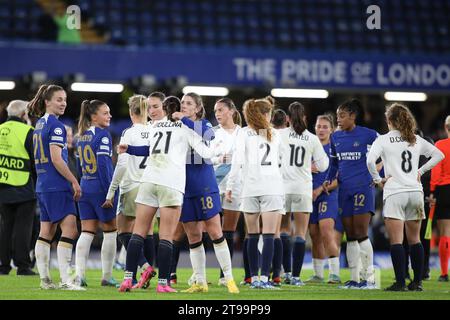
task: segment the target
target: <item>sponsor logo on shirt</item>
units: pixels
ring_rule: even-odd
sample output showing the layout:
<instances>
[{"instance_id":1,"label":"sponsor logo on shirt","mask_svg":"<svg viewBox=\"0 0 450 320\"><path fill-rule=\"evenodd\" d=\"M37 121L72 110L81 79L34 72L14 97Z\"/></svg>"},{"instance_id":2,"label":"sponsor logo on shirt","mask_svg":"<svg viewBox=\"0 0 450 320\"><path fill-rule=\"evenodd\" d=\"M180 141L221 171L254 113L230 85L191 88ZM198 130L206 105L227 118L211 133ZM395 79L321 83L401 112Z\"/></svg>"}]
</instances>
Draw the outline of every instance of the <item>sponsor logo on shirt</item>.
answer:
<instances>
[{"instance_id":1,"label":"sponsor logo on shirt","mask_svg":"<svg viewBox=\"0 0 450 320\"><path fill-rule=\"evenodd\" d=\"M337 154L338 158L338 160L360 160L361 158L361 152L342 152Z\"/></svg>"}]
</instances>

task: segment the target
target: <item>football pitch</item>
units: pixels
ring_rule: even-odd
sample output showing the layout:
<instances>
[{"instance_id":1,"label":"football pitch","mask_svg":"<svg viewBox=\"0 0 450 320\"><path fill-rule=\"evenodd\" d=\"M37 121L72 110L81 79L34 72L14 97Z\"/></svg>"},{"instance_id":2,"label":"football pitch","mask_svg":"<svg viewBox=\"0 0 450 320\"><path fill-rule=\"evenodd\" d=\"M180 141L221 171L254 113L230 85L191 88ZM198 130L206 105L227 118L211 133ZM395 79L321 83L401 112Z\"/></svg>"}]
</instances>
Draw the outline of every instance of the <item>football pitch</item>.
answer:
<instances>
[{"instance_id":1,"label":"football pitch","mask_svg":"<svg viewBox=\"0 0 450 320\"><path fill-rule=\"evenodd\" d=\"M207 273L208 281L211 282L208 293L197 293L191 294L178 292L171 294L157 294L154 289L158 280L152 279L150 287L146 290L138 289L128 293L119 293L116 288L100 286L101 270L87 270L87 277L88 286L86 291L73 291L51 290L46 291L39 289L39 276L16 276L13 270L9 276L0 276L0 300L269 300L400 300L450 300L450 283L436 282L440 272L433 270L431 280L424 282L424 292L385 292L381 290L350 290L338 289L338 285L320 284L307 284L302 287L295 287L288 285L283 285L280 290L267 290L251 289L246 286L239 286L240 294L229 294L226 288L217 286L218 276L218 269L208 268ZM188 288L187 281L192 272L190 268L180 269L178 271L178 283L173 287L180 291ZM385 269L381 271L381 289L393 283L394 274L393 270ZM243 278L243 269L238 268L233 271L237 282ZM312 274L312 270L303 270L301 279L306 280ZM115 270L113 276L119 281L123 278L123 271ZM347 280L350 272L344 268L341 272L342 279ZM51 274L55 282L59 278L57 270L52 270Z\"/></svg>"}]
</instances>

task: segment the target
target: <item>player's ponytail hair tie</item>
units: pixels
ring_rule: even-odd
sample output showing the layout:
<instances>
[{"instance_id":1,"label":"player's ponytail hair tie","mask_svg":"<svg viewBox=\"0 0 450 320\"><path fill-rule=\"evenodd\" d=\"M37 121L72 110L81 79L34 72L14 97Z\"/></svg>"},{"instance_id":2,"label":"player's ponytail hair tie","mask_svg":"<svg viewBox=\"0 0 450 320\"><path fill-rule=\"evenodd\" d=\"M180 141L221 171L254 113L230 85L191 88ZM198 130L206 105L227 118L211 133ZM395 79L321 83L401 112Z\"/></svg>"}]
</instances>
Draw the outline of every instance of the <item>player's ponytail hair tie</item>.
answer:
<instances>
[{"instance_id":1,"label":"player's ponytail hair tie","mask_svg":"<svg viewBox=\"0 0 450 320\"><path fill-rule=\"evenodd\" d=\"M272 128L270 123L267 119L266 116L268 113L270 117L276 101L271 97L267 97L265 98L256 100L252 99L247 100L244 104L243 109L244 116L247 123L251 128L255 130L257 134L262 136L266 138L269 142L272 140Z\"/></svg>"},{"instance_id":2,"label":"player's ponytail hair tie","mask_svg":"<svg viewBox=\"0 0 450 320\"><path fill-rule=\"evenodd\" d=\"M168 96L163 102L163 109L166 113L168 120L175 122L176 120L172 118L172 114L181 110L181 103L179 98L175 96Z\"/></svg>"},{"instance_id":3,"label":"player's ponytail hair tie","mask_svg":"<svg viewBox=\"0 0 450 320\"><path fill-rule=\"evenodd\" d=\"M88 129L91 124L91 116L97 112L100 107L101 106L106 104L105 102L98 100L84 100L81 105L80 115L78 125L78 135L81 136Z\"/></svg>"},{"instance_id":4,"label":"player's ponytail hair tie","mask_svg":"<svg viewBox=\"0 0 450 320\"><path fill-rule=\"evenodd\" d=\"M50 101L52 98L54 93L58 91L64 91L64 89L57 85L50 84L45 84L40 86L36 94L32 100L28 103L27 107L27 111L30 117L40 117L44 115L46 111L46 107L45 100Z\"/></svg>"},{"instance_id":5,"label":"player's ponytail hair tie","mask_svg":"<svg viewBox=\"0 0 450 320\"><path fill-rule=\"evenodd\" d=\"M144 125L145 124L147 123L148 111L148 101L145 95L137 95L135 94L129 98L127 102L131 113L142 118L141 121Z\"/></svg>"},{"instance_id":6,"label":"player's ponytail hair tie","mask_svg":"<svg viewBox=\"0 0 450 320\"><path fill-rule=\"evenodd\" d=\"M307 126L305 119L305 108L300 102L296 101L289 105L288 111L288 115L290 119L290 122L291 126L298 135L303 135L301 134L306 130Z\"/></svg>"},{"instance_id":7,"label":"player's ponytail hair tie","mask_svg":"<svg viewBox=\"0 0 450 320\"><path fill-rule=\"evenodd\" d=\"M385 114L388 122L397 130L400 132L402 138L406 141L411 145L415 144L416 140L415 133L417 129L416 121L414 117L408 107L402 104L398 103L393 103L388 106Z\"/></svg>"}]
</instances>

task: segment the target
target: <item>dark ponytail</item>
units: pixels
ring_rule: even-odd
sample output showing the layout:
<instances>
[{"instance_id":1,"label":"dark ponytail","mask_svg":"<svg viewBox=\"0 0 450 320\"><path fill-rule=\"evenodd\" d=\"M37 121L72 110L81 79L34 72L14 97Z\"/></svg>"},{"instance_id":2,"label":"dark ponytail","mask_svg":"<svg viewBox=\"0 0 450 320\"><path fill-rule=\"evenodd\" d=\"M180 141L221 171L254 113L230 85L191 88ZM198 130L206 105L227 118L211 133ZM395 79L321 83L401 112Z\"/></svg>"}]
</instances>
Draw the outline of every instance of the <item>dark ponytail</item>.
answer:
<instances>
[{"instance_id":1,"label":"dark ponytail","mask_svg":"<svg viewBox=\"0 0 450 320\"><path fill-rule=\"evenodd\" d=\"M172 114L181 110L181 103L179 98L175 96L170 96L166 98L165 98L162 105L163 109L166 113L168 120L174 122L176 121L172 118Z\"/></svg>"},{"instance_id":2,"label":"dark ponytail","mask_svg":"<svg viewBox=\"0 0 450 320\"><path fill-rule=\"evenodd\" d=\"M54 93L58 91L64 91L64 89L57 85L41 85L33 99L28 103L27 110L30 117L38 118L43 116L46 111L46 107L45 100L50 101L52 98Z\"/></svg>"},{"instance_id":3,"label":"dark ponytail","mask_svg":"<svg viewBox=\"0 0 450 320\"><path fill-rule=\"evenodd\" d=\"M91 116L97 112L100 107L101 106L106 104L105 102L98 100L84 100L81 105L80 118L79 117L78 128L78 135L81 136L91 125Z\"/></svg>"},{"instance_id":4,"label":"dark ponytail","mask_svg":"<svg viewBox=\"0 0 450 320\"><path fill-rule=\"evenodd\" d=\"M300 135L304 132L307 127L305 120L304 121L305 115L305 109L303 105L299 102L295 101L289 105L288 111L288 115L290 119L290 124L291 126L298 135Z\"/></svg>"}]
</instances>

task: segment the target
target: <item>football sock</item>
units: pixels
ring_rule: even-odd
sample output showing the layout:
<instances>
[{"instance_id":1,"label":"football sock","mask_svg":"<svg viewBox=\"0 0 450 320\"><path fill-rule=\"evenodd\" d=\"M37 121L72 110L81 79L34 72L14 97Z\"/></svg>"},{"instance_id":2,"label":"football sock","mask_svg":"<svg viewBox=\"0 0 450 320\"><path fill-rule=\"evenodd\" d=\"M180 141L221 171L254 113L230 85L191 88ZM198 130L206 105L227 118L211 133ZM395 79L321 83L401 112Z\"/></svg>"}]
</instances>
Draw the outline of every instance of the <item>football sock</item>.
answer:
<instances>
[{"instance_id":1,"label":"football sock","mask_svg":"<svg viewBox=\"0 0 450 320\"><path fill-rule=\"evenodd\" d=\"M283 259L283 247L282 240L279 238L275 238L274 241L274 249L272 265L272 279L276 279L274 278L280 277L282 261Z\"/></svg>"},{"instance_id":2,"label":"football sock","mask_svg":"<svg viewBox=\"0 0 450 320\"><path fill-rule=\"evenodd\" d=\"M190 258L193 270L195 277L197 283L201 285L206 285L206 257L204 247L202 241L190 245Z\"/></svg>"},{"instance_id":3,"label":"football sock","mask_svg":"<svg viewBox=\"0 0 450 320\"><path fill-rule=\"evenodd\" d=\"M450 237L441 236L439 242L439 254L441 271L441 275L444 276L448 274L448 262L450 254L449 246L450 244Z\"/></svg>"},{"instance_id":4,"label":"football sock","mask_svg":"<svg viewBox=\"0 0 450 320\"><path fill-rule=\"evenodd\" d=\"M249 268L251 277L258 276L259 271L258 260L258 248L259 234L248 234L248 240L247 249L249 264Z\"/></svg>"},{"instance_id":5,"label":"football sock","mask_svg":"<svg viewBox=\"0 0 450 320\"><path fill-rule=\"evenodd\" d=\"M280 237L282 242L283 252L282 259L283 257L283 268L285 273L291 272L292 270L292 253L291 238L289 234L285 233L281 233Z\"/></svg>"},{"instance_id":6,"label":"football sock","mask_svg":"<svg viewBox=\"0 0 450 320\"><path fill-rule=\"evenodd\" d=\"M103 232L103 240L101 250L102 272L102 278L105 280L110 280L112 277L112 272L116 253L117 249L117 230L107 232Z\"/></svg>"},{"instance_id":7,"label":"football sock","mask_svg":"<svg viewBox=\"0 0 450 320\"><path fill-rule=\"evenodd\" d=\"M390 252L395 274L396 282L402 285L405 285L405 273L406 257L404 248L402 244L393 244L395 245L391 245Z\"/></svg>"},{"instance_id":8,"label":"football sock","mask_svg":"<svg viewBox=\"0 0 450 320\"><path fill-rule=\"evenodd\" d=\"M68 283L70 279L70 263L72 259L72 254L73 244L74 240L66 237L61 237L58 243L57 248L57 259L60 273L61 283Z\"/></svg>"},{"instance_id":9,"label":"football sock","mask_svg":"<svg viewBox=\"0 0 450 320\"><path fill-rule=\"evenodd\" d=\"M351 273L351 280L359 283L360 271L360 249L358 241L354 240L352 240L347 242L347 257L348 263Z\"/></svg>"},{"instance_id":10,"label":"football sock","mask_svg":"<svg viewBox=\"0 0 450 320\"><path fill-rule=\"evenodd\" d=\"M82 232L77 242L75 253L75 259L76 275L84 279L85 275L86 266L91 246L93 240L95 235L90 232Z\"/></svg>"},{"instance_id":11,"label":"football sock","mask_svg":"<svg viewBox=\"0 0 450 320\"><path fill-rule=\"evenodd\" d=\"M303 263L305 252L305 246L306 240L301 237L297 236L294 243L293 250L293 260L292 258L293 267L292 276L298 278L300 277L300 275Z\"/></svg>"},{"instance_id":12,"label":"football sock","mask_svg":"<svg viewBox=\"0 0 450 320\"><path fill-rule=\"evenodd\" d=\"M231 256L228 245L227 241L222 237L222 238L214 240L213 241L213 247L218 261L225 278L227 281L233 279L232 270L232 265Z\"/></svg>"},{"instance_id":13,"label":"football sock","mask_svg":"<svg viewBox=\"0 0 450 320\"><path fill-rule=\"evenodd\" d=\"M36 263L39 274L41 279L50 278L49 268L50 252L51 243L50 241L43 238L39 237L37 241L36 240L35 251Z\"/></svg>"},{"instance_id":14,"label":"football sock","mask_svg":"<svg viewBox=\"0 0 450 320\"><path fill-rule=\"evenodd\" d=\"M414 276L414 277L413 281L417 282L422 281L423 274L424 268L424 250L421 242L419 242L411 246L410 244L410 248L411 264L413 270Z\"/></svg>"}]
</instances>

